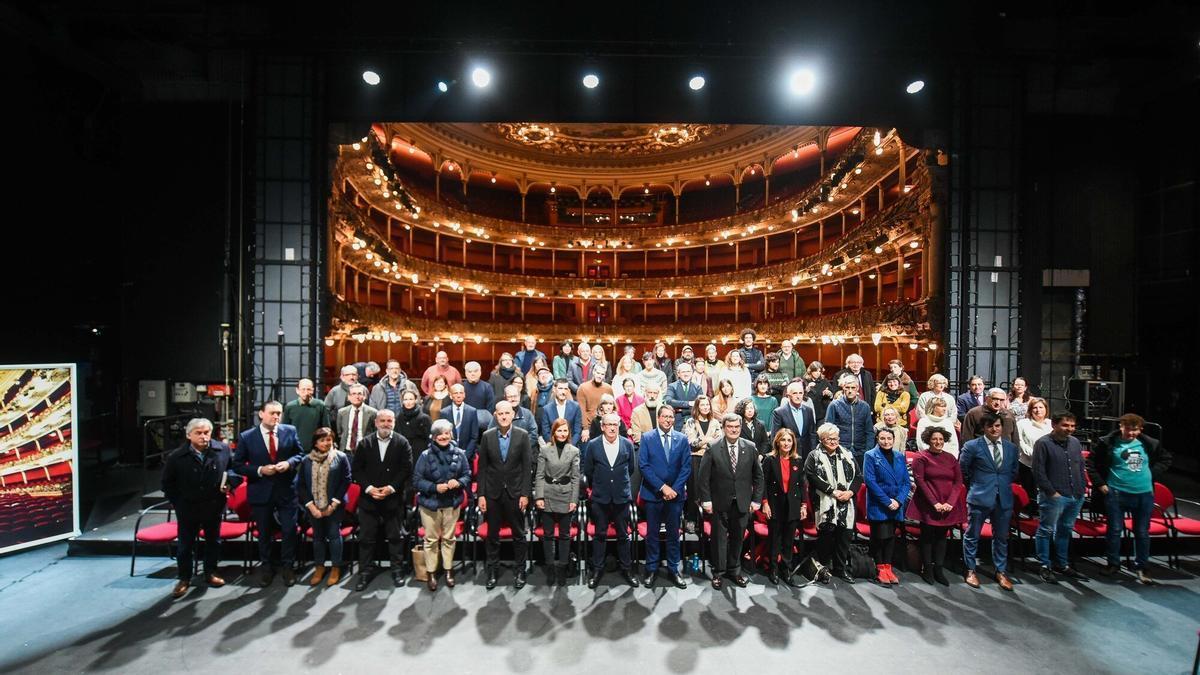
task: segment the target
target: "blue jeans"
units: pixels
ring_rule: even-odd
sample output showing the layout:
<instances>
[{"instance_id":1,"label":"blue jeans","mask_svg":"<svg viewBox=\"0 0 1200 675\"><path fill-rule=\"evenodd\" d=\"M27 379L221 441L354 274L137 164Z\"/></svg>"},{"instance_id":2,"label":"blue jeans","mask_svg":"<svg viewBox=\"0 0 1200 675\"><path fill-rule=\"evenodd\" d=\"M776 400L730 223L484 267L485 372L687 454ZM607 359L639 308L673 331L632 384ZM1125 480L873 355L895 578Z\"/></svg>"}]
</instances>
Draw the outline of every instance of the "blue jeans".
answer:
<instances>
[{"instance_id":1,"label":"blue jeans","mask_svg":"<svg viewBox=\"0 0 1200 675\"><path fill-rule=\"evenodd\" d=\"M1120 492L1110 487L1106 497L1107 527L1107 562L1111 565L1119 565L1121 539L1124 528L1124 513L1131 513L1135 546L1135 554L1134 569L1143 569L1148 562L1150 541L1149 532L1149 525L1154 505L1154 492L1134 493Z\"/></svg>"},{"instance_id":2,"label":"blue jeans","mask_svg":"<svg viewBox=\"0 0 1200 675\"><path fill-rule=\"evenodd\" d=\"M967 570L975 571L977 563L976 557L980 533L985 520L991 520L993 534L992 541L992 556L997 573L1006 573L1009 528L1013 509L1001 507L998 501L990 507L985 507L968 504L968 527L963 536L963 551L964 563Z\"/></svg>"},{"instance_id":3,"label":"blue jeans","mask_svg":"<svg viewBox=\"0 0 1200 675\"><path fill-rule=\"evenodd\" d=\"M343 559L343 539L340 532L343 513L343 509L340 505L330 516L322 518L310 518L313 531L313 555L314 563L329 562L334 566L341 566ZM329 558L325 556L328 547Z\"/></svg>"},{"instance_id":4,"label":"blue jeans","mask_svg":"<svg viewBox=\"0 0 1200 675\"><path fill-rule=\"evenodd\" d=\"M1061 495L1057 498L1039 492L1038 498L1039 514L1039 524L1035 537L1035 547L1038 560L1044 567L1069 568L1068 552L1075 522L1079 514L1083 499Z\"/></svg>"},{"instance_id":5,"label":"blue jeans","mask_svg":"<svg viewBox=\"0 0 1200 675\"><path fill-rule=\"evenodd\" d=\"M672 573L680 573L681 549L679 527L684 505L684 495L679 495L673 500L666 500L654 502L644 502L647 527L645 545L646 551L645 574L649 575L657 573L660 559L660 524L665 525L666 563Z\"/></svg>"}]
</instances>

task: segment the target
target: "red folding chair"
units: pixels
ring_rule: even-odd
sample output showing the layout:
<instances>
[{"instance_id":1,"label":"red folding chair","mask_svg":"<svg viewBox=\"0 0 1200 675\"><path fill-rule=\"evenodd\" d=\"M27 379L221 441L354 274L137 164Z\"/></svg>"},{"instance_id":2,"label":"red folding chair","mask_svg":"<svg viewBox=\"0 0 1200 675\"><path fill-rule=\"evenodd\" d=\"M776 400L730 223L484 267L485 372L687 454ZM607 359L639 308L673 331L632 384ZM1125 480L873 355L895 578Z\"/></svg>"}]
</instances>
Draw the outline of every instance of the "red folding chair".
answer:
<instances>
[{"instance_id":1,"label":"red folding chair","mask_svg":"<svg viewBox=\"0 0 1200 675\"><path fill-rule=\"evenodd\" d=\"M172 521L173 507L169 501L162 501L141 510L135 523L135 535L132 542L130 577L134 575L138 543L164 545L168 547L169 557L174 560L174 551L171 545L178 537L178 521ZM165 522L152 525L142 528L142 521L150 512L161 510L164 506L167 510Z\"/></svg>"},{"instance_id":2,"label":"red folding chair","mask_svg":"<svg viewBox=\"0 0 1200 675\"><path fill-rule=\"evenodd\" d=\"M357 522L354 518L361 493L361 485L352 482L347 490L343 521L339 531L344 541L356 540L358 528ZM302 538L312 544L314 537L314 529L311 524L303 527ZM349 572L353 573L355 562L351 557L344 557L344 562L349 564Z\"/></svg>"},{"instance_id":3,"label":"red folding chair","mask_svg":"<svg viewBox=\"0 0 1200 675\"><path fill-rule=\"evenodd\" d=\"M1200 536L1200 520L1179 515L1178 501L1188 501L1176 499L1172 491L1164 484L1156 482L1154 486L1154 495L1155 509L1151 519L1150 528L1151 537L1156 536L1155 532L1156 526L1167 528L1169 539L1174 543L1168 553L1168 563L1173 567L1179 567L1178 542L1179 535ZM1128 530L1131 524L1131 519L1126 519Z\"/></svg>"}]
</instances>

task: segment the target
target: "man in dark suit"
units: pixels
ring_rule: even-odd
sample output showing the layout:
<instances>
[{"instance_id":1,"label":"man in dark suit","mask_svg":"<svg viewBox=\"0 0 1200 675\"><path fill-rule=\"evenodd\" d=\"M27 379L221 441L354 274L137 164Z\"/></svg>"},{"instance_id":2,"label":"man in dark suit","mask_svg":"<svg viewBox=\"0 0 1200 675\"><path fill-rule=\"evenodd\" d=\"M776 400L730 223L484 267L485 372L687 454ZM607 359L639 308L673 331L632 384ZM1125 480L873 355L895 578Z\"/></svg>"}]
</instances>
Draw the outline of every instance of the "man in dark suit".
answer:
<instances>
[{"instance_id":1,"label":"man in dark suit","mask_svg":"<svg viewBox=\"0 0 1200 675\"><path fill-rule=\"evenodd\" d=\"M352 478L362 489L357 510L360 566L355 585L355 591L362 591L369 585L376 543L382 530L388 544L393 582L396 587L402 586L404 561L407 553L400 524L406 504L402 502L406 487L411 485L413 470L411 445L405 437L394 433L395 415L387 408L379 411L375 418L376 430L361 440L355 449L351 469Z\"/></svg>"},{"instance_id":2,"label":"man in dark suit","mask_svg":"<svg viewBox=\"0 0 1200 675\"><path fill-rule=\"evenodd\" d=\"M559 418L566 419L570 426L571 432L571 444L579 446L582 427L582 411L579 405L570 398L570 389L567 381L561 378L555 381L553 400L538 411L542 438L545 442L550 443L550 430L554 421Z\"/></svg>"},{"instance_id":3,"label":"man in dark suit","mask_svg":"<svg viewBox=\"0 0 1200 675\"><path fill-rule=\"evenodd\" d=\"M739 415L728 413L722 417L723 442L712 444L702 458L697 483L701 508L712 517L712 587L719 591L722 586L722 575L740 587L745 587L748 581L741 572L741 550L750 514L760 508L764 485L764 479L756 448L752 442L740 438L742 422Z\"/></svg>"},{"instance_id":4,"label":"man in dark suit","mask_svg":"<svg viewBox=\"0 0 1200 675\"><path fill-rule=\"evenodd\" d=\"M682 362L676 373L678 379L669 385L664 396L664 403L674 409L675 413L674 429L680 430L692 414L692 406L696 398L701 392L701 388L691 381L693 370L692 365Z\"/></svg>"},{"instance_id":5,"label":"man in dark suit","mask_svg":"<svg viewBox=\"0 0 1200 675\"><path fill-rule=\"evenodd\" d=\"M638 582L632 571L629 528L630 522L631 478L635 456L632 441L619 435L620 417L610 412L601 419L602 436L589 441L584 448L581 459L581 472L591 489L591 513L594 529L592 559L592 573L588 581L588 588L595 588L603 575L607 542L607 530L611 522L616 535L618 560L622 576L628 585L636 587Z\"/></svg>"},{"instance_id":6,"label":"man in dark suit","mask_svg":"<svg viewBox=\"0 0 1200 675\"><path fill-rule=\"evenodd\" d=\"M478 508L485 517L487 528L486 547L488 575L486 588L491 591L498 583L501 527L506 523L511 527L514 554L515 576L514 587L520 589L526 584L526 535L525 514L532 491L531 483L533 454L530 437L524 430L513 426L513 409L506 400L496 404L494 418L498 426L485 432L479 447L478 480Z\"/></svg>"},{"instance_id":7,"label":"man in dark suit","mask_svg":"<svg viewBox=\"0 0 1200 675\"><path fill-rule=\"evenodd\" d=\"M337 411L336 421L338 436L341 440L342 450L348 454L352 454L360 441L375 429L374 421L378 411L373 407L364 403L367 393L366 387L360 384L353 384L348 395L348 404Z\"/></svg>"},{"instance_id":8,"label":"man in dark suit","mask_svg":"<svg viewBox=\"0 0 1200 675\"><path fill-rule=\"evenodd\" d=\"M297 536L297 500L293 482L298 468L302 462L304 451L298 440L295 427L280 423L283 407L278 401L267 401L261 404L258 413L260 424L241 433L233 461L235 471L248 480L247 499L251 507L257 532L260 563L259 584L264 587L269 585L273 577L271 562L271 544L276 530L281 532L281 575L286 586L292 586L296 582L293 569Z\"/></svg>"},{"instance_id":9,"label":"man in dark suit","mask_svg":"<svg viewBox=\"0 0 1200 675\"><path fill-rule=\"evenodd\" d=\"M220 557L220 525L228 494L241 482L242 478L230 469L231 455L229 448L223 443L211 440L212 424L208 419L194 418L188 422L185 431L188 442L170 454L164 464L162 479L163 492L174 508L178 523L177 555L178 581L173 590L172 597L181 598L189 588L193 571L192 553L200 530L205 532L204 573L209 587L222 587L226 582L217 574Z\"/></svg>"},{"instance_id":10,"label":"man in dark suit","mask_svg":"<svg viewBox=\"0 0 1200 675\"><path fill-rule=\"evenodd\" d=\"M961 422L971 409L983 405L985 401L984 393L985 385L983 378L978 375L973 375L969 378L968 385L968 391L961 394L956 398L957 416Z\"/></svg>"},{"instance_id":11,"label":"man in dark suit","mask_svg":"<svg viewBox=\"0 0 1200 675\"><path fill-rule=\"evenodd\" d=\"M771 429L776 430L786 428L792 432L797 440L797 451L802 462L817 444L816 425L812 408L804 405L805 393L806 388L804 382L792 382L787 385L785 392L785 402L772 412Z\"/></svg>"},{"instance_id":12,"label":"man in dark suit","mask_svg":"<svg viewBox=\"0 0 1200 675\"><path fill-rule=\"evenodd\" d=\"M465 403L465 387L461 383L450 386L451 405L442 407L441 417L451 422L454 428L454 439L459 447L465 454L469 463L472 462L477 449L480 433L477 409Z\"/></svg>"},{"instance_id":13,"label":"man in dark suit","mask_svg":"<svg viewBox=\"0 0 1200 675\"><path fill-rule=\"evenodd\" d=\"M984 520L990 520L992 527L992 550L997 582L1003 590L1012 591L1013 585L1006 572L1008 536L1013 507L1012 482L1016 479L1018 471L1018 448L1003 436L1003 426L999 417L991 412L984 415L982 422L984 436L965 443L960 452L959 461L964 483L967 487L968 526L963 535L963 555L966 568L965 582L974 589L980 585L976 571L976 553L980 534Z\"/></svg>"},{"instance_id":14,"label":"man in dark suit","mask_svg":"<svg viewBox=\"0 0 1200 675\"><path fill-rule=\"evenodd\" d=\"M680 574L681 558L679 528L686 497L686 486L691 474L691 461L690 446L684 434L674 430L675 411L669 404L658 408L657 427L643 435L639 452L639 466L642 478L640 495L645 505L647 529L646 546L646 564L642 583L650 589L656 581L660 559L659 525L665 526L666 554L669 578L677 588L688 587Z\"/></svg>"}]
</instances>

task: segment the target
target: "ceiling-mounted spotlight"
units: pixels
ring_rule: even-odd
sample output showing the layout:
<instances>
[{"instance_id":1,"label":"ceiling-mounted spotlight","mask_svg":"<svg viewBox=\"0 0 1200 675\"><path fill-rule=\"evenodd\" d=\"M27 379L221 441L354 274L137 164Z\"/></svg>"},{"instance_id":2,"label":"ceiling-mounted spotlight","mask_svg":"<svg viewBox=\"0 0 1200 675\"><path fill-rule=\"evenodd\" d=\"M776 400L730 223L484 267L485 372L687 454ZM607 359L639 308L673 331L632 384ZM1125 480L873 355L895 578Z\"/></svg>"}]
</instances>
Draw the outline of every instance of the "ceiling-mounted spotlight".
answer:
<instances>
[{"instance_id":1,"label":"ceiling-mounted spotlight","mask_svg":"<svg viewBox=\"0 0 1200 675\"><path fill-rule=\"evenodd\" d=\"M599 78L596 74L592 73L588 73L582 78L582 82L585 87L589 89L595 89L599 84Z\"/></svg>"},{"instance_id":2,"label":"ceiling-mounted spotlight","mask_svg":"<svg viewBox=\"0 0 1200 675\"><path fill-rule=\"evenodd\" d=\"M445 81L438 81L436 86L439 92L443 93L447 92L449 88L449 84Z\"/></svg>"},{"instance_id":3,"label":"ceiling-mounted spotlight","mask_svg":"<svg viewBox=\"0 0 1200 675\"><path fill-rule=\"evenodd\" d=\"M909 94L915 94L919 92L923 89L925 85L924 81L918 79L908 84L905 91Z\"/></svg>"},{"instance_id":4,"label":"ceiling-mounted spotlight","mask_svg":"<svg viewBox=\"0 0 1200 675\"><path fill-rule=\"evenodd\" d=\"M362 77L365 83L372 86L378 85L381 81L380 76L375 72L371 70L366 70L362 72Z\"/></svg>"},{"instance_id":5,"label":"ceiling-mounted spotlight","mask_svg":"<svg viewBox=\"0 0 1200 675\"><path fill-rule=\"evenodd\" d=\"M706 82L705 77L698 75L691 77L688 83L689 88L695 91L699 91L705 86Z\"/></svg>"},{"instance_id":6,"label":"ceiling-mounted spotlight","mask_svg":"<svg viewBox=\"0 0 1200 675\"><path fill-rule=\"evenodd\" d=\"M816 81L816 76L813 70L809 68L799 68L791 73L788 83L790 91L796 95L806 95L811 93L815 89Z\"/></svg>"},{"instance_id":7,"label":"ceiling-mounted spotlight","mask_svg":"<svg viewBox=\"0 0 1200 675\"><path fill-rule=\"evenodd\" d=\"M490 84L492 76L488 70L482 67L477 67L472 70L471 75L472 83L479 88L485 88Z\"/></svg>"}]
</instances>

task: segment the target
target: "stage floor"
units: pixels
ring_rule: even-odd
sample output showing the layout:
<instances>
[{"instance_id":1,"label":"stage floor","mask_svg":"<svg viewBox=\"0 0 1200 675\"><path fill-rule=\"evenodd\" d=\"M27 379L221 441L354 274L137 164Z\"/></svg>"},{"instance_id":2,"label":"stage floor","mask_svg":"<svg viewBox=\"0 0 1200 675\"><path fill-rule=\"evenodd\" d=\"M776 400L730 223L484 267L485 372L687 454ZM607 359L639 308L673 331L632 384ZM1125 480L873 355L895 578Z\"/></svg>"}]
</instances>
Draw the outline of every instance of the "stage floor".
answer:
<instances>
[{"instance_id":1,"label":"stage floor","mask_svg":"<svg viewBox=\"0 0 1200 675\"><path fill-rule=\"evenodd\" d=\"M909 573L900 587L888 589L866 582L779 590L766 587L758 575L749 588L717 591L698 579L685 591L659 586L652 590L619 587L613 574L595 592L577 584L565 590L546 589L539 569L521 592L505 586L489 592L463 575L456 589L430 594L414 582L395 590L388 575L378 576L366 593L306 586L258 588L239 578L220 590L196 589L179 602L168 599L175 567L161 557L144 560L149 576L128 577L128 560L116 556L67 557L65 543L0 558L0 602L5 630L0 672L118 671L122 673L284 671L348 672L373 667L472 673L567 671L571 673L649 671L684 673L781 673L848 668L855 672L1135 672L1180 673L1190 671L1200 624L1200 577L1155 566L1161 585L1143 588L1130 580L1046 585L1024 572L1015 593L1005 593L989 580L976 592L955 579L949 589L928 586ZM1194 573L1200 568L1194 560L1184 563ZM1093 574L1097 568L1085 563L1080 570Z\"/></svg>"}]
</instances>

